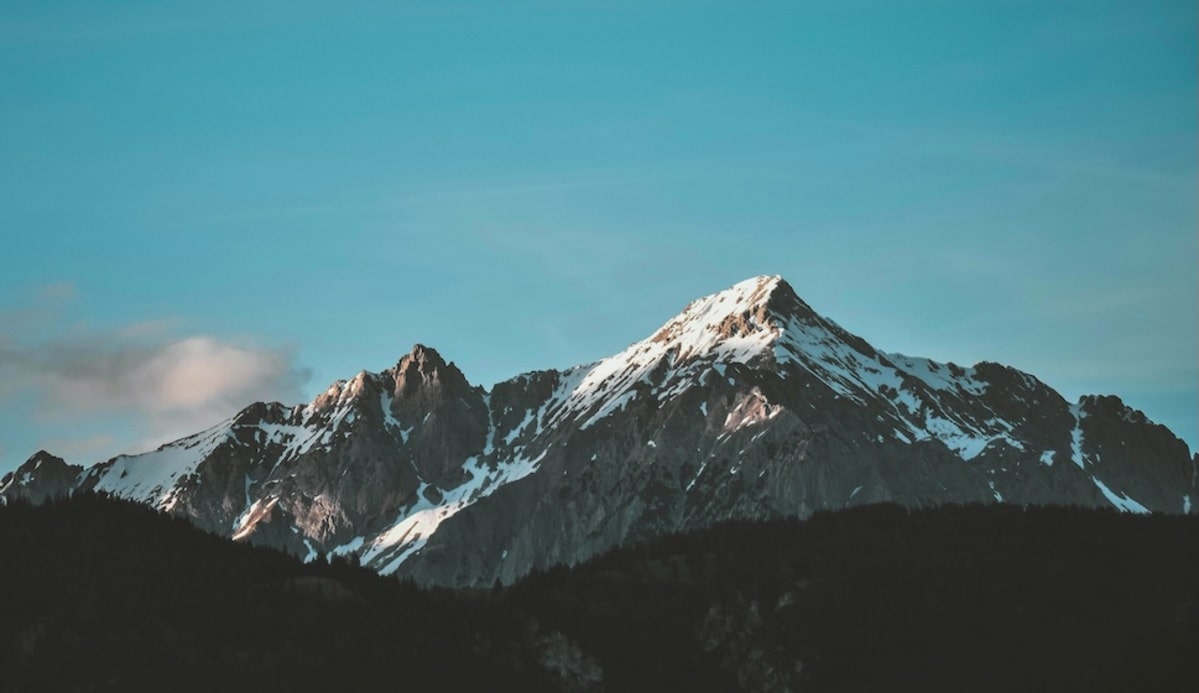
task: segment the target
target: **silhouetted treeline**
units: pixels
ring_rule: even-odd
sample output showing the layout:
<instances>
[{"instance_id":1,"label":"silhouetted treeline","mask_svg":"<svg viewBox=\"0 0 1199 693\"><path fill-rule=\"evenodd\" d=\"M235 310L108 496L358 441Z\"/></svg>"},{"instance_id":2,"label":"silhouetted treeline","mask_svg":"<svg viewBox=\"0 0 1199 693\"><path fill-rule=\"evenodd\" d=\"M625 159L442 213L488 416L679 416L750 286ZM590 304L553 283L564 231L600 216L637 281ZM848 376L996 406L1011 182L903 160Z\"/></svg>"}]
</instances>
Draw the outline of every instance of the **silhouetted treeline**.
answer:
<instances>
[{"instance_id":1,"label":"silhouetted treeline","mask_svg":"<svg viewBox=\"0 0 1199 693\"><path fill-rule=\"evenodd\" d=\"M817 514L804 521L736 522L610 552L574 569L557 568L527 577L511 591L512 604L539 614L547 626L575 636L583 647L622 664L609 677L616 691L651 682L665 688L683 672L689 690L727 690L763 671L788 674L787 682L804 690L831 691L911 690L986 691L1199 690L1199 517L1121 515L1114 511L1054 507L954 506L912 511L896 505L877 505Z\"/></svg>"},{"instance_id":2,"label":"silhouetted treeline","mask_svg":"<svg viewBox=\"0 0 1199 693\"><path fill-rule=\"evenodd\" d=\"M1193 690L1199 679L1199 517L1131 516L1083 509L970 506L911 511L895 506L871 506L817 515L805 521L737 522L611 552L579 566L556 568L486 593L420 589L341 561L305 565L281 553L229 542L133 503L84 495L36 507L17 503L0 509L0 690L522 690L956 690Z\"/></svg>"},{"instance_id":3,"label":"silhouetted treeline","mask_svg":"<svg viewBox=\"0 0 1199 693\"><path fill-rule=\"evenodd\" d=\"M421 590L342 561L305 565L283 553L233 543L133 503L86 495L37 507L19 504L0 508L0 610L0 689L5 690L395 690L487 690L494 685L549 691L549 679L523 657L524 625L513 615L490 602L440 590Z\"/></svg>"}]
</instances>

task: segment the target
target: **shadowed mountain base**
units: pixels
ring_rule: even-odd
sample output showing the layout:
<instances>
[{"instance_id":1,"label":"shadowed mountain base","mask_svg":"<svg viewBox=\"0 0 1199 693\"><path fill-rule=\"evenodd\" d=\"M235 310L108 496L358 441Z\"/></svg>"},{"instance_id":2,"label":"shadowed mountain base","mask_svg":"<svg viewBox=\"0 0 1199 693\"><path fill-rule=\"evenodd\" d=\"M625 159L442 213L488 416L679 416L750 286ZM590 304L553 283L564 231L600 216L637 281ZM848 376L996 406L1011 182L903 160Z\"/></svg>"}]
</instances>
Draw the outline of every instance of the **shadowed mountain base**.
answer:
<instances>
[{"instance_id":1,"label":"shadowed mountain base","mask_svg":"<svg viewBox=\"0 0 1199 693\"><path fill-rule=\"evenodd\" d=\"M179 690L687 690L691 691L1016 690L1192 690L1197 682L1194 653L1199 651L1199 517L1120 515L1112 511L998 506L948 507L911 511L890 504L818 513L806 521L737 522L613 551L578 566L536 573L511 587L467 592L419 589L343 562L303 564L278 552L230 543L138 505L86 495L37 507L18 501L0 509L0 595L0 669L5 690L124 690L153 688Z\"/></svg>"}]
</instances>

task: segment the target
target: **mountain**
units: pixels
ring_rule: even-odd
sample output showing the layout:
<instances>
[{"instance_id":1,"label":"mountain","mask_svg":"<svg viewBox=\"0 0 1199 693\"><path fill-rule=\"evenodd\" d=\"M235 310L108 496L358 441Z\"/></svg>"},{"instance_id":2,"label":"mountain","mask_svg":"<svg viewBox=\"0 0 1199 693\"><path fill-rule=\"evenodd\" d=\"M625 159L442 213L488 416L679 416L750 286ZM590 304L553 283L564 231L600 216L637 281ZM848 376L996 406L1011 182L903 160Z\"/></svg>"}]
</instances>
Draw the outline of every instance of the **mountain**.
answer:
<instances>
[{"instance_id":1,"label":"mountain","mask_svg":"<svg viewBox=\"0 0 1199 693\"><path fill-rule=\"evenodd\" d=\"M762 276L693 302L649 338L595 364L523 374L484 391L432 349L418 344L393 367L335 383L306 406L256 402L222 424L145 454L117 457L79 472L69 488L135 499L237 540L274 547L305 557L352 555L379 572L447 586L489 586L497 579L508 584L531 570L585 559L612 547L729 520L807 516L818 510L882 502L918 507L949 503L1069 504L1141 512L1191 513L1199 463L1180 439L1113 397L1086 396L1073 404L1033 376L989 361L965 367L880 351L813 310L779 277ZM57 482L26 464L0 489L47 495Z\"/></svg>"},{"instance_id":2,"label":"mountain","mask_svg":"<svg viewBox=\"0 0 1199 693\"><path fill-rule=\"evenodd\" d=\"M41 503L54 498L70 495L79 481L79 476L83 470L82 466L68 464L63 460L43 450L36 453L14 471L6 474L0 480L0 503L6 504L10 500L23 500L35 503Z\"/></svg>"}]
</instances>

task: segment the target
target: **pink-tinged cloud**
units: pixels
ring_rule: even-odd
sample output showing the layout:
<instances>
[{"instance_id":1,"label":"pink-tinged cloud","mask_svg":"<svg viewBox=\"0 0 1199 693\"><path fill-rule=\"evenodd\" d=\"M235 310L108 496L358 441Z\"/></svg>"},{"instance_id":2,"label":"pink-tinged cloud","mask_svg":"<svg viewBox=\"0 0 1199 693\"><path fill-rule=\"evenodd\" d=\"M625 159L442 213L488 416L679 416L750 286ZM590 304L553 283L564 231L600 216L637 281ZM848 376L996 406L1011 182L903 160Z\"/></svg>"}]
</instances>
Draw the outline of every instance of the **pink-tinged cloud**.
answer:
<instances>
[{"instance_id":1,"label":"pink-tinged cloud","mask_svg":"<svg viewBox=\"0 0 1199 693\"><path fill-rule=\"evenodd\" d=\"M47 404L59 411L79 412L124 409L150 414L229 409L259 399L296 399L306 376L292 366L293 356L285 350L230 344L209 336L195 336L150 346L107 344L93 351L77 347L51 349L58 355L39 359L40 372L34 375L48 387L43 394Z\"/></svg>"},{"instance_id":2,"label":"pink-tinged cloud","mask_svg":"<svg viewBox=\"0 0 1199 693\"><path fill-rule=\"evenodd\" d=\"M303 388L310 374L297 366L294 352L289 349L263 345L251 340L202 335L179 336L177 320L152 320L103 330L71 328L30 336L32 331L19 329L16 321L0 321L0 401L18 404L42 430L53 431L55 452L77 456L79 462L96 461L111 453L143 451L211 426L255 401L297 402L304 398ZM63 324L57 306L26 308L21 314L44 324ZM58 299L69 300L68 291L57 287L51 292ZM105 430L111 422L114 433L93 434L98 426Z\"/></svg>"}]
</instances>

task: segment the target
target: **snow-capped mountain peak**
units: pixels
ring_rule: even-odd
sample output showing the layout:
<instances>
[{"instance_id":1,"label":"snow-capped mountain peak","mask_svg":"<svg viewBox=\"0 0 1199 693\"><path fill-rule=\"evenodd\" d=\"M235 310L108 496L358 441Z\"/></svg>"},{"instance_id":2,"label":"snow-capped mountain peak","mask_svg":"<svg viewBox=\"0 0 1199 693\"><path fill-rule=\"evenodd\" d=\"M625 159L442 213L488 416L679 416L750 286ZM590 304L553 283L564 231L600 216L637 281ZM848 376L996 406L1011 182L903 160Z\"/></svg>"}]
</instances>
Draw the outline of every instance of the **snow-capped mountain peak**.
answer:
<instances>
[{"instance_id":1,"label":"snow-capped mountain peak","mask_svg":"<svg viewBox=\"0 0 1199 693\"><path fill-rule=\"evenodd\" d=\"M644 392L660 401L665 401L702 382L706 372L734 363L755 363L773 358L775 344L783 334L787 319L799 319L813 314L780 276L762 275L740 282L725 290L695 300L648 338L633 344L618 354L594 363L566 370L554 398L561 405L549 407L554 413L552 423L579 418L586 429Z\"/></svg>"},{"instance_id":2,"label":"snow-capped mountain peak","mask_svg":"<svg viewBox=\"0 0 1199 693\"><path fill-rule=\"evenodd\" d=\"M669 321L650 338L650 342L663 344L676 349L676 357L681 360L694 355L705 354L731 340L746 340L767 341L777 336L779 331L776 319L770 308L772 294L787 285L779 276L760 276L739 283L723 291L693 301L677 316Z\"/></svg>"},{"instance_id":3,"label":"snow-capped mountain peak","mask_svg":"<svg viewBox=\"0 0 1199 693\"><path fill-rule=\"evenodd\" d=\"M219 425L141 455L116 457L84 471L41 454L0 481L0 498L43 498L74 489L104 491L146 503L237 539L272 546L305 556L353 554L377 570L439 584L487 586L557 562L578 560L619 544L727 519L809 514L817 509L884 501L918 505L947 502L1072 503L1141 511L1192 512L1199 466L1181 441L1113 398L1085 398L1072 406L1040 380L1011 368L983 361L969 368L881 351L816 312L779 276L758 276L692 302L651 335L610 357L575 368L527 373L483 391L435 350L418 343L392 367L336 382L306 405L256 403Z\"/></svg>"}]
</instances>

